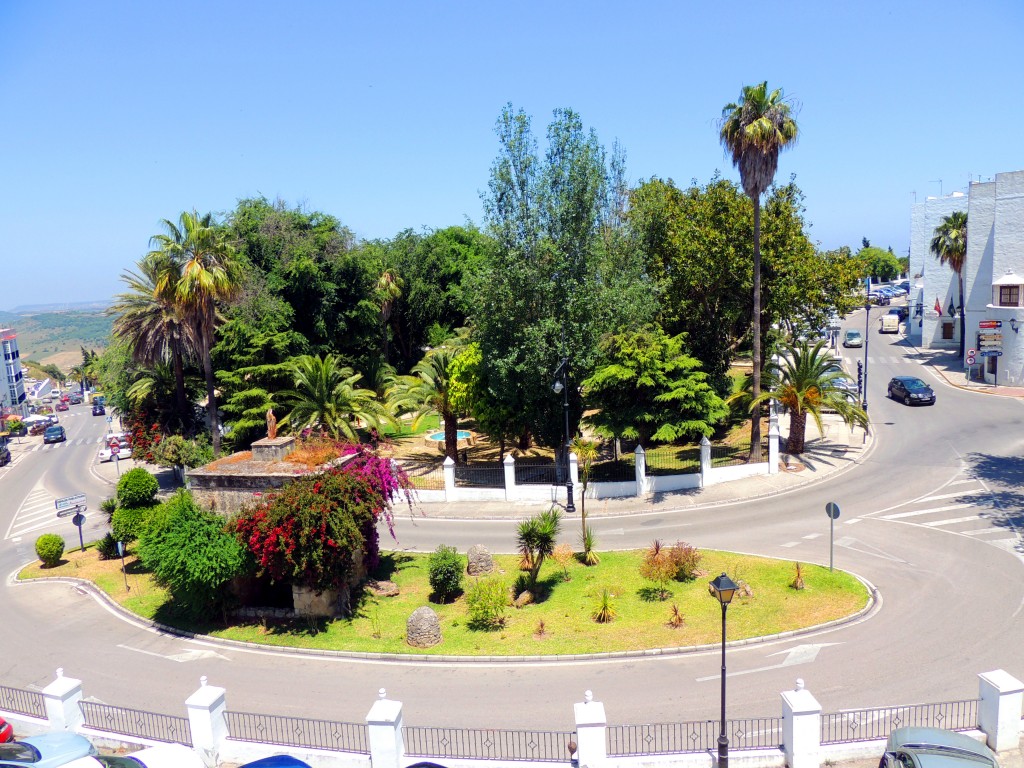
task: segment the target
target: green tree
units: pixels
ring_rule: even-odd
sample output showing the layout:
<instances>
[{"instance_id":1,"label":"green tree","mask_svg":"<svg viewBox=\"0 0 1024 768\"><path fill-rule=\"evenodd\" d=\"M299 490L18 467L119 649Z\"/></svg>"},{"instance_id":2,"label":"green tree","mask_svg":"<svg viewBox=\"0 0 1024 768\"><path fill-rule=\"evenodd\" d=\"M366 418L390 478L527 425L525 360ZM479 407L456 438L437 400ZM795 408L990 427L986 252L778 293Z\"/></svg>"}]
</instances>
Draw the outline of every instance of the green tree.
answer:
<instances>
[{"instance_id":1,"label":"green tree","mask_svg":"<svg viewBox=\"0 0 1024 768\"><path fill-rule=\"evenodd\" d=\"M879 281L888 281L898 277L902 270L902 266L899 259L892 252L871 246L860 249L856 256L857 260L861 263L864 276Z\"/></svg>"},{"instance_id":2,"label":"green tree","mask_svg":"<svg viewBox=\"0 0 1024 768\"><path fill-rule=\"evenodd\" d=\"M698 360L686 354L681 336L669 337L661 328L655 327L608 337L601 341L602 363L591 377L583 383L590 404L598 411L586 418L599 434L609 437L633 437L646 447L651 440L667 441L712 434L715 425L728 415L727 407L708 382Z\"/></svg>"},{"instance_id":3,"label":"green tree","mask_svg":"<svg viewBox=\"0 0 1024 768\"><path fill-rule=\"evenodd\" d=\"M781 363L771 362L768 367L767 390L751 403L755 407L768 400L775 400L788 410L790 417L790 432L787 442L787 453L798 454L804 452L807 415L813 418L820 432L824 433L821 415L826 410L834 411L849 425L868 426L867 415L859 405L848 398L845 392L837 387L837 381L849 377L836 368L832 357L824 341L819 341L813 347L804 342L788 347L780 357Z\"/></svg>"},{"instance_id":4,"label":"green tree","mask_svg":"<svg viewBox=\"0 0 1024 768\"><path fill-rule=\"evenodd\" d=\"M385 424L395 423L393 418L384 405L377 401L375 391L357 387L361 375L342 365L334 355L324 357L305 355L292 361L293 388L279 393L282 402L290 410L280 423L294 430L312 427L336 439L358 440L357 430L360 425L368 429L381 430Z\"/></svg>"},{"instance_id":5,"label":"green tree","mask_svg":"<svg viewBox=\"0 0 1024 768\"><path fill-rule=\"evenodd\" d=\"M517 529L517 545L525 560L530 563L528 578L529 587L531 591L536 589L537 581L541 567L545 558L550 555L555 547L561 524L561 515L559 509L553 508L520 522Z\"/></svg>"},{"instance_id":6,"label":"green tree","mask_svg":"<svg viewBox=\"0 0 1024 768\"><path fill-rule=\"evenodd\" d=\"M403 377L393 389L393 403L403 410L415 412L412 428L417 427L424 416L435 412L440 418L444 428L446 456L458 463L457 436L459 411L453 403L451 386L452 382L450 368L458 352L450 347L438 347L430 351L413 369L411 376Z\"/></svg>"},{"instance_id":7,"label":"green tree","mask_svg":"<svg viewBox=\"0 0 1024 768\"><path fill-rule=\"evenodd\" d=\"M220 454L221 436L217 406L216 389L211 352L214 345L218 316L218 303L230 301L237 294L241 279L241 264L223 229L216 225L211 214L200 215L193 211L181 213L177 224L168 220L162 221L165 232L151 237L151 245L155 247L149 256L157 262L158 283L155 290L161 294L173 292L183 315L191 326L195 335L206 381L208 414L215 458Z\"/></svg>"},{"instance_id":8,"label":"green tree","mask_svg":"<svg viewBox=\"0 0 1024 768\"><path fill-rule=\"evenodd\" d=\"M944 217L936 228L930 244L931 251L939 258L940 264L949 265L957 277L959 294L960 338L960 357L964 356L966 336L965 314L963 310L964 300L964 287L963 272L966 256L968 232L967 221L967 212L957 211Z\"/></svg>"},{"instance_id":9,"label":"green tree","mask_svg":"<svg viewBox=\"0 0 1024 768\"><path fill-rule=\"evenodd\" d=\"M766 81L755 86L743 86L739 102L727 104L723 109L720 127L720 141L731 154L733 163L739 170L743 189L753 204L754 223L753 242L753 292L752 319L753 395L756 402L761 392L762 347L761 330L761 211L760 198L772 184L777 168L779 152L794 143L797 137L798 128L780 88L769 92ZM761 420L756 416L752 419L750 459L753 463L761 461Z\"/></svg>"}]
</instances>

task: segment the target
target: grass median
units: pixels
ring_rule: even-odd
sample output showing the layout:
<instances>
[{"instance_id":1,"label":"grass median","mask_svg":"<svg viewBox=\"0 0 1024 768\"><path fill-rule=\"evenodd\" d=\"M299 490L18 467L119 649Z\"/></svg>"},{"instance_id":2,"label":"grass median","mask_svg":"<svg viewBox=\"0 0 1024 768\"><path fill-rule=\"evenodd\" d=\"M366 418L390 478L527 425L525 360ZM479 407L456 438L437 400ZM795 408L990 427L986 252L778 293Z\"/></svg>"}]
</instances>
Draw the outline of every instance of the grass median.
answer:
<instances>
[{"instance_id":1,"label":"grass median","mask_svg":"<svg viewBox=\"0 0 1024 768\"><path fill-rule=\"evenodd\" d=\"M121 560L100 560L94 548L66 553L60 565L46 569L35 563L21 570L19 579L71 576L91 581L129 612L187 630L233 640L277 646L382 653L475 656L509 656L595 653L703 645L721 641L721 607L708 590L708 581L723 571L749 588L749 594L737 594L728 610L728 639L739 640L809 627L854 614L866 605L869 595L863 584L850 574L813 565L800 566L804 589L795 589L796 563L704 549L700 566L705 575L686 582L669 582L667 599L658 599L654 585L639 575L643 552L602 552L600 564L587 567L573 560L564 568L548 559L540 573L537 602L521 608L508 607L504 625L492 630L471 629L465 594L447 603L432 602L426 555L384 553L376 577L392 581L400 588L397 597L378 597L364 593L354 604L353 617L333 620L306 619L238 621L229 626L178 621L168 595L131 555L125 558L125 573L121 573ZM430 649L414 649L406 643L406 622L412 611L426 604L439 615L443 641ZM495 556L496 575L511 586L519 575L519 556ZM610 623L597 623L593 618L606 589L616 616ZM683 619L680 626L670 626L674 605Z\"/></svg>"}]
</instances>

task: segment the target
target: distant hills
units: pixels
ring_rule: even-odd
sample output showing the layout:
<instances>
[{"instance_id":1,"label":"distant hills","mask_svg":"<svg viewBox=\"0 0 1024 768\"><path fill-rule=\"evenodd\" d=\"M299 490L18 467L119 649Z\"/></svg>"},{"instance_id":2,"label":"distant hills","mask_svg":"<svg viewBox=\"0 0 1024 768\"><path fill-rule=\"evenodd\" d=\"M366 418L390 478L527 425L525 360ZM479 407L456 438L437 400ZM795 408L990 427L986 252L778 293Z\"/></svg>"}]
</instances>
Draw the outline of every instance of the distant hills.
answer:
<instances>
[{"instance_id":1,"label":"distant hills","mask_svg":"<svg viewBox=\"0 0 1024 768\"><path fill-rule=\"evenodd\" d=\"M25 305L16 307L11 311L0 311L0 327L13 328L16 333L21 357L43 363L52 363L64 371L81 362L81 347L99 352L107 346L114 319L102 313L111 302L81 302L47 305Z\"/></svg>"},{"instance_id":2,"label":"distant hills","mask_svg":"<svg viewBox=\"0 0 1024 768\"><path fill-rule=\"evenodd\" d=\"M70 311L101 312L111 305L111 300L102 300L104 301L72 302L29 305L19 305L6 312L0 311L0 315L11 314L32 314L44 312L66 312Z\"/></svg>"}]
</instances>

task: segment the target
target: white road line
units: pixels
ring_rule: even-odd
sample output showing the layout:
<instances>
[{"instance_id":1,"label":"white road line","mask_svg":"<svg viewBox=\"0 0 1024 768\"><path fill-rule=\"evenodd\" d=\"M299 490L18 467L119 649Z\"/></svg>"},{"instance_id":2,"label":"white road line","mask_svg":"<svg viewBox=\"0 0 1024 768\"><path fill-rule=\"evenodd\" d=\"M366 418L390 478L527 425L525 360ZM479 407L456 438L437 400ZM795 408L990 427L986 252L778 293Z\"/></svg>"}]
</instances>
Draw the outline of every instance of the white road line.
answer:
<instances>
[{"instance_id":1,"label":"white road line","mask_svg":"<svg viewBox=\"0 0 1024 768\"><path fill-rule=\"evenodd\" d=\"M793 547L798 546L800 542L798 541L794 541L790 542L779 545L780 546L785 548L789 548Z\"/></svg>"},{"instance_id":2,"label":"white road line","mask_svg":"<svg viewBox=\"0 0 1024 768\"><path fill-rule=\"evenodd\" d=\"M924 522L922 525L929 527L934 527L957 524L959 523L978 520L979 519L977 515L973 516L962 517L944 520Z\"/></svg>"},{"instance_id":3,"label":"white road line","mask_svg":"<svg viewBox=\"0 0 1024 768\"><path fill-rule=\"evenodd\" d=\"M990 528L976 529L965 531L958 531L959 534L969 536L978 536L996 533L1003 534L1005 529L989 527Z\"/></svg>"},{"instance_id":4,"label":"white road line","mask_svg":"<svg viewBox=\"0 0 1024 768\"><path fill-rule=\"evenodd\" d=\"M858 523L863 519L861 518L853 518L845 521L846 526L847 525L852 525Z\"/></svg>"},{"instance_id":5,"label":"white road line","mask_svg":"<svg viewBox=\"0 0 1024 768\"><path fill-rule=\"evenodd\" d=\"M957 485L969 483L974 483L978 482L975 478L968 478L967 479L955 480L951 481L946 484L948 486L953 485Z\"/></svg>"},{"instance_id":6,"label":"white road line","mask_svg":"<svg viewBox=\"0 0 1024 768\"><path fill-rule=\"evenodd\" d=\"M981 500L987 498L986 495L978 493L973 494L969 492L955 492L953 493L949 493L924 497L915 500L915 502L922 502L935 501L950 498L956 498L958 497L969 500Z\"/></svg>"},{"instance_id":7,"label":"white road line","mask_svg":"<svg viewBox=\"0 0 1024 768\"><path fill-rule=\"evenodd\" d=\"M811 533L813 534L806 535L802 537L803 539L808 540L812 540L817 538L821 536L823 534L817 533Z\"/></svg>"},{"instance_id":8,"label":"white road line","mask_svg":"<svg viewBox=\"0 0 1024 768\"><path fill-rule=\"evenodd\" d=\"M883 516L882 519L893 520L934 513L966 508L973 506L972 504L957 504L938 507L930 508L908 512L892 514Z\"/></svg>"}]
</instances>

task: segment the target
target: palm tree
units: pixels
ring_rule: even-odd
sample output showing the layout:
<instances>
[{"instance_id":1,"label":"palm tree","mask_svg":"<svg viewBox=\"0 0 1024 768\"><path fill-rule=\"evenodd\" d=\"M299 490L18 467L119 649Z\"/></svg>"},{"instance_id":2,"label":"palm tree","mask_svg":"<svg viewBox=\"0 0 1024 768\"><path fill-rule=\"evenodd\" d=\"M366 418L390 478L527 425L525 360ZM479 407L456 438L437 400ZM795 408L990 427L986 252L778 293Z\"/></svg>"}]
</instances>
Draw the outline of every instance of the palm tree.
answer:
<instances>
[{"instance_id":1,"label":"palm tree","mask_svg":"<svg viewBox=\"0 0 1024 768\"><path fill-rule=\"evenodd\" d=\"M321 430L335 439L359 440L356 430L360 424L368 428L380 430L385 424L393 424L394 420L385 406L378 401L373 391L356 386L362 375L342 365L334 355L329 354L324 357L304 355L291 360L294 389L281 392L280 397L290 410L280 423L295 430L311 427Z\"/></svg>"},{"instance_id":2,"label":"palm tree","mask_svg":"<svg viewBox=\"0 0 1024 768\"><path fill-rule=\"evenodd\" d=\"M194 211L181 213L177 224L167 220L162 221L165 232L151 238L151 246L156 246L149 256L157 262L160 276L156 288L157 293L173 292L177 305L196 337L207 386L207 406L210 422L214 455L219 457L221 441L211 354L218 318L217 303L232 300L239 290L241 277L241 263L233 247L227 242L226 234L213 220L212 213L201 215Z\"/></svg>"},{"instance_id":3,"label":"palm tree","mask_svg":"<svg viewBox=\"0 0 1024 768\"><path fill-rule=\"evenodd\" d=\"M459 351L447 346L431 349L426 355L412 370L412 376L402 376L391 392L393 407L415 413L411 428L416 429L424 416L435 412L440 418L444 428L446 456L458 463L457 446L458 419L459 414L452 403L451 379L449 368Z\"/></svg>"},{"instance_id":4,"label":"palm tree","mask_svg":"<svg viewBox=\"0 0 1024 768\"><path fill-rule=\"evenodd\" d=\"M388 333L390 325L390 320L394 304L401 296L405 282L391 270L386 268L379 277L375 286L375 295L380 307L380 315L383 338L383 353L385 362L389 362L389 352Z\"/></svg>"},{"instance_id":5,"label":"palm tree","mask_svg":"<svg viewBox=\"0 0 1024 768\"><path fill-rule=\"evenodd\" d=\"M720 141L731 154L733 163L739 170L744 193L752 200L754 215L753 265L752 352L753 364L753 395L755 399L761 394L762 345L761 340L761 266L760 243L760 198L772 183L777 169L779 152L796 142L798 128L780 88L768 93L766 81L754 86L743 86L739 102L727 104L723 109L720 124ZM761 428L759 414L754 412L752 419L750 461L761 461Z\"/></svg>"},{"instance_id":6,"label":"palm tree","mask_svg":"<svg viewBox=\"0 0 1024 768\"><path fill-rule=\"evenodd\" d=\"M813 417L820 432L824 433L821 416L825 410L835 411L849 425L867 426L867 413L837 385L840 380L848 378L847 374L838 369L823 340L810 347L806 341L786 348L779 363L773 362L767 368L767 391L751 400L751 407L756 410L762 401L775 400L790 412L790 430L786 449L791 455L804 452L807 414Z\"/></svg>"},{"instance_id":7,"label":"palm tree","mask_svg":"<svg viewBox=\"0 0 1024 768\"><path fill-rule=\"evenodd\" d=\"M162 258L149 255L138 262L138 273L128 270L120 277L129 290L115 296L115 302L106 313L117 315L113 328L116 335L131 342L132 358L135 362L152 367L163 361L170 361L173 367L174 385L178 415L184 420L188 417L189 410L184 378L184 361L198 350L198 341L193 328L185 319L175 295L176 283L172 276L163 281L164 270L173 270L174 264L165 264ZM157 290L162 282L164 290Z\"/></svg>"},{"instance_id":8,"label":"palm tree","mask_svg":"<svg viewBox=\"0 0 1024 768\"><path fill-rule=\"evenodd\" d=\"M552 553L560 530L561 518L560 512L555 506L551 509L519 523L517 530L517 544L524 560L529 562L530 566L529 577L529 586L531 591L535 590L540 569L545 558Z\"/></svg>"},{"instance_id":9,"label":"palm tree","mask_svg":"<svg viewBox=\"0 0 1024 768\"><path fill-rule=\"evenodd\" d=\"M598 455L598 445L596 441L577 436L571 441L571 450L577 457L582 488L580 501L581 517L581 541L583 548L583 562L587 565L596 565L599 561L599 557L592 547L593 536L588 534L586 522L585 500L593 465Z\"/></svg>"},{"instance_id":10,"label":"palm tree","mask_svg":"<svg viewBox=\"0 0 1024 768\"><path fill-rule=\"evenodd\" d=\"M957 211L944 217L935 230L930 245L931 251L939 258L940 264L948 264L957 275L959 292L960 318L960 356L964 356L966 331L965 314L963 309L964 299L964 287L963 272L966 254L968 233L967 224L967 212Z\"/></svg>"}]
</instances>

